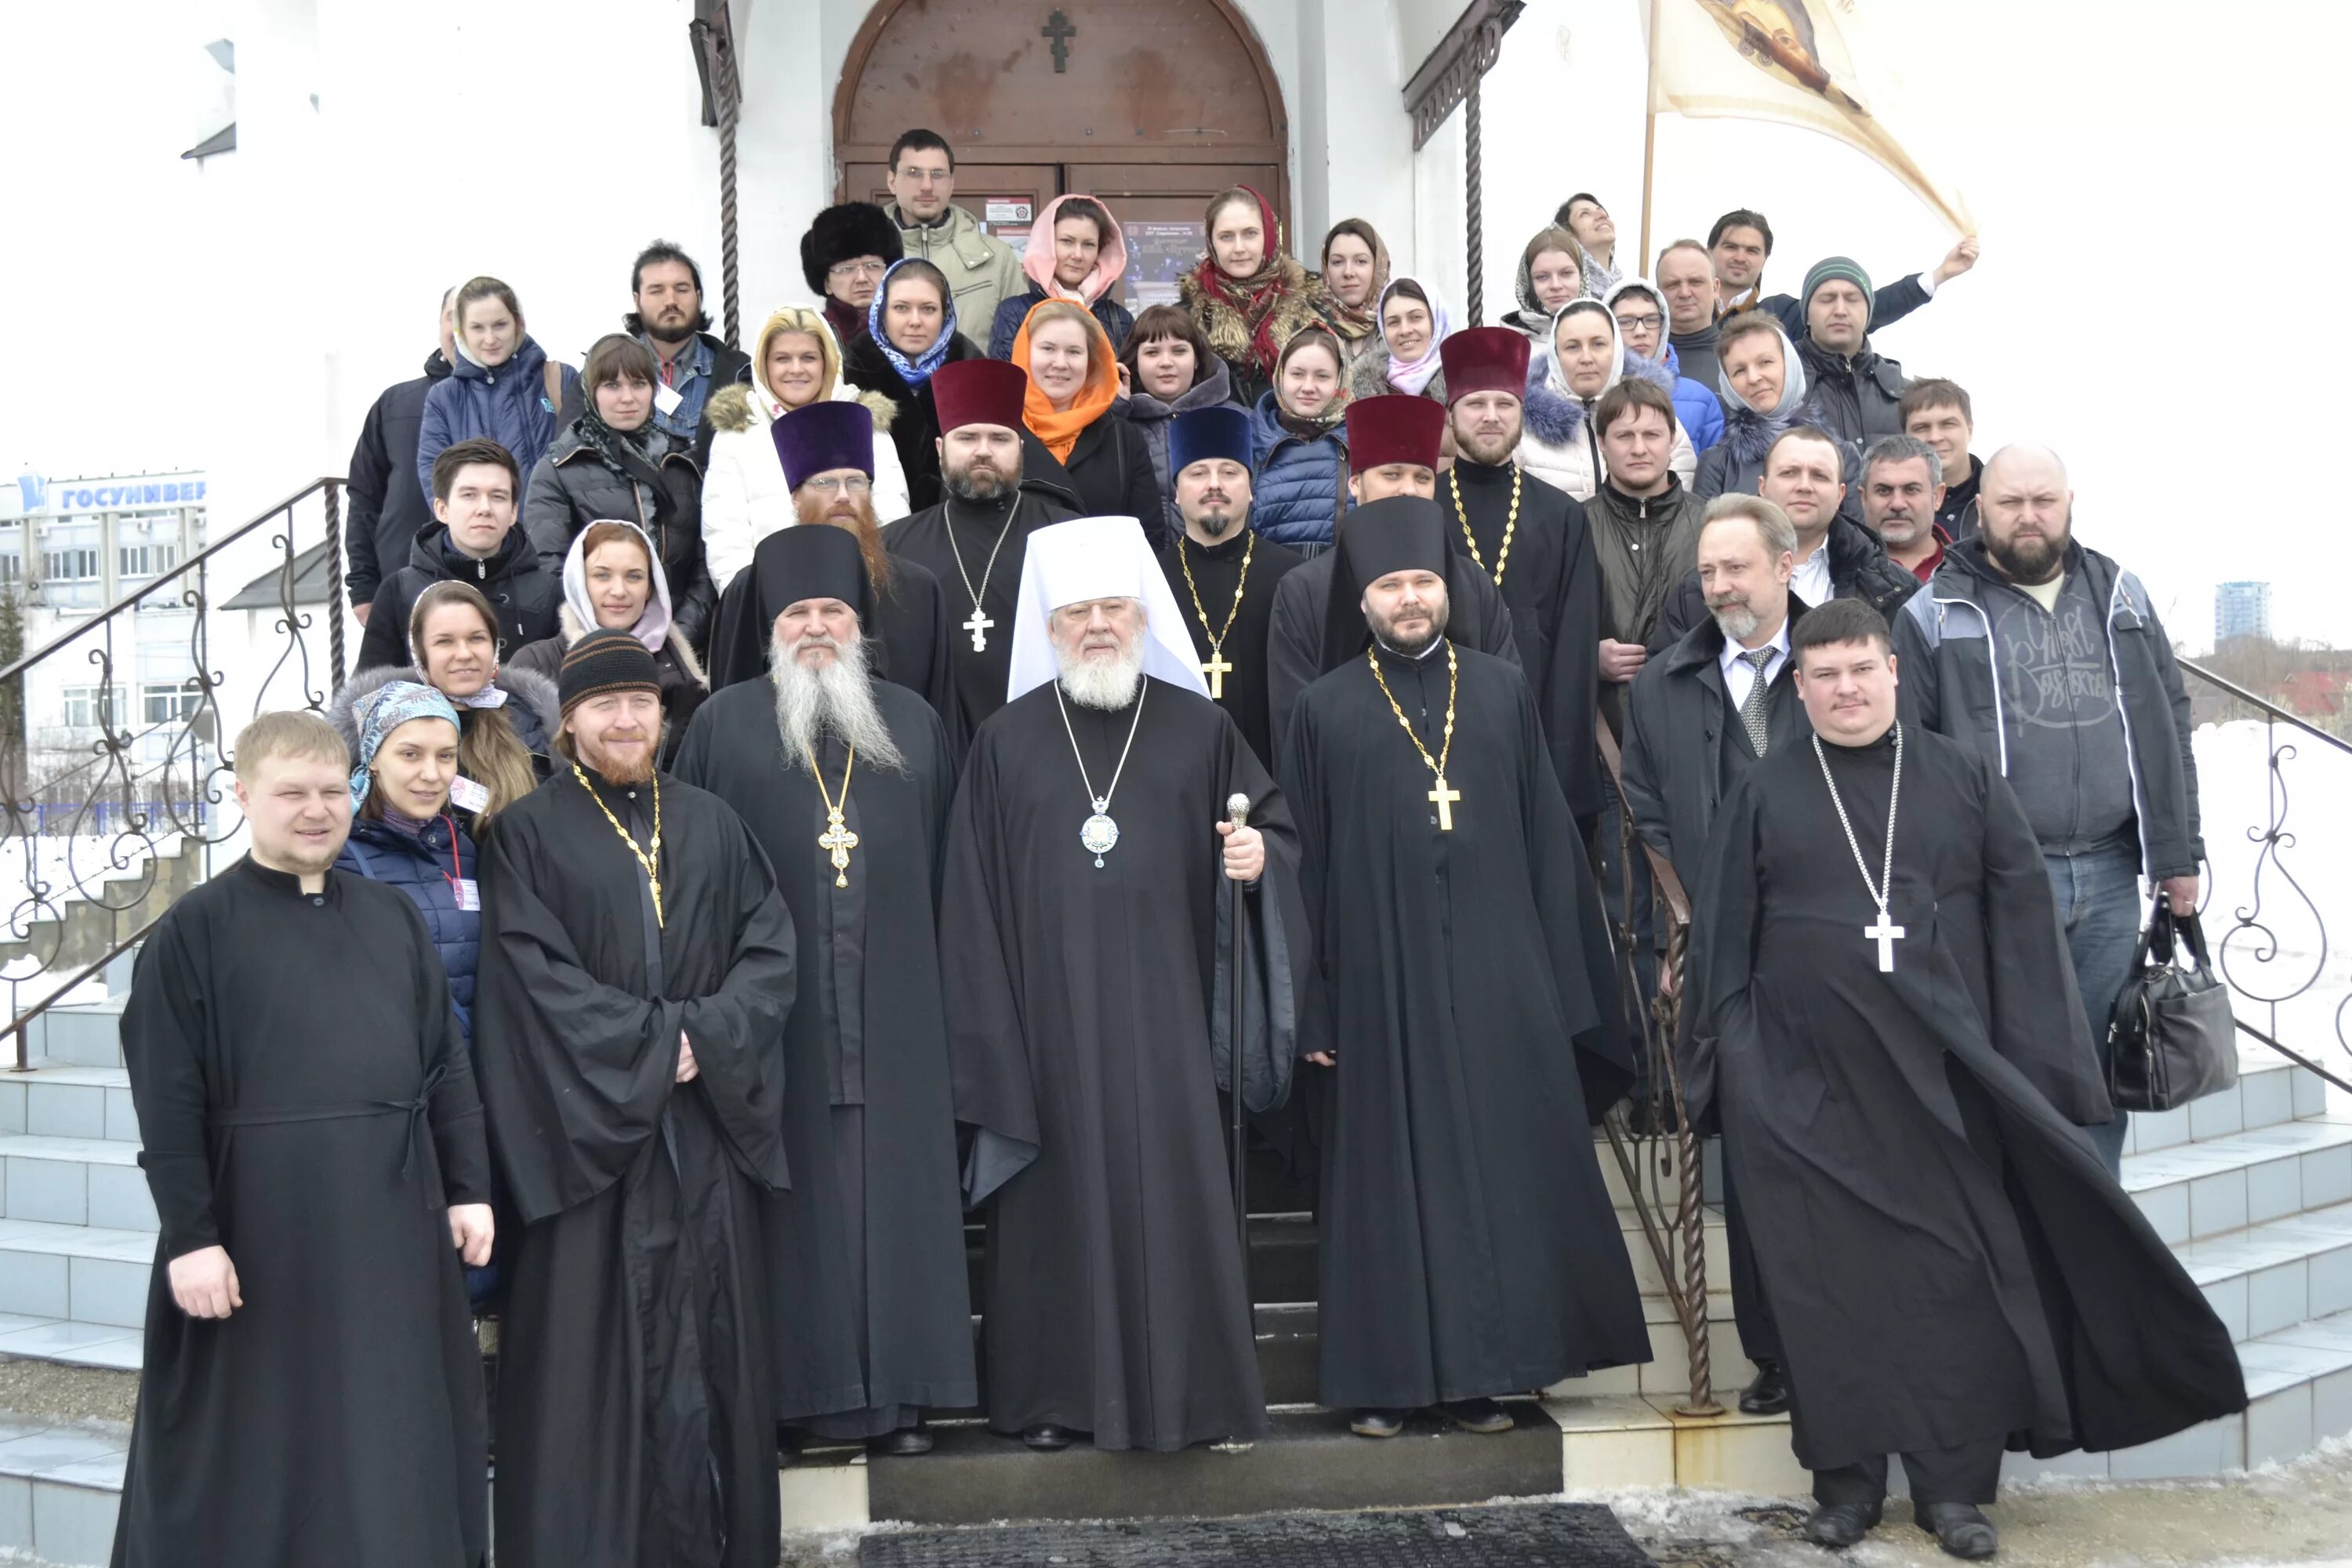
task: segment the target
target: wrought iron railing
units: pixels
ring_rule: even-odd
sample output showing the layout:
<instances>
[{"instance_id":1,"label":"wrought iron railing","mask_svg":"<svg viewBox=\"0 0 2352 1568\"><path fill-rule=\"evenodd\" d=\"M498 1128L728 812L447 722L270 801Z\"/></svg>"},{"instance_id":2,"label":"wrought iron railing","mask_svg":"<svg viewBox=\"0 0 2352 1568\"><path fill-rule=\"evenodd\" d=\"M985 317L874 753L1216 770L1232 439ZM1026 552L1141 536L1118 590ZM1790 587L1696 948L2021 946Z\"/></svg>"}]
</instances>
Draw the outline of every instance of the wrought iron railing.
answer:
<instances>
[{"instance_id":1,"label":"wrought iron railing","mask_svg":"<svg viewBox=\"0 0 2352 1568\"><path fill-rule=\"evenodd\" d=\"M17 1071L28 1067L31 1026L47 1009L136 943L190 879L208 874L213 852L242 831L242 815L222 805L228 794L231 740L243 721L272 708L322 708L345 670L341 479L320 478L208 542L205 549L0 668L0 706L18 732L0 735L0 966ZM139 635L165 615L186 616L187 673L175 672L163 718L133 730L118 697L157 639ZM92 723L74 728L86 753L68 763L28 752L28 695L62 685L94 688ZM249 618L250 636L226 616L230 599Z\"/></svg>"}]
</instances>

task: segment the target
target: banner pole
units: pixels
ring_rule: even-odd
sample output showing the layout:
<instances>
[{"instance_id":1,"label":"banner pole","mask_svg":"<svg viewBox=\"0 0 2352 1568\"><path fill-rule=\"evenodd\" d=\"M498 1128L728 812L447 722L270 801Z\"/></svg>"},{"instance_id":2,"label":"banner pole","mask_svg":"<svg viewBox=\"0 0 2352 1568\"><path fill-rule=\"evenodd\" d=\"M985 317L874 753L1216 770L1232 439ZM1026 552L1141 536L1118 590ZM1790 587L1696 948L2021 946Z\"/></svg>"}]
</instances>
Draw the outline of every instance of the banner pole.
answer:
<instances>
[{"instance_id":1,"label":"banner pole","mask_svg":"<svg viewBox=\"0 0 2352 1568\"><path fill-rule=\"evenodd\" d=\"M1645 96L1645 120L1640 245L1633 275L1650 276L1651 265L1652 220L1656 110L1657 48L1657 0L1648 0L1646 38L1647 64Z\"/></svg>"}]
</instances>

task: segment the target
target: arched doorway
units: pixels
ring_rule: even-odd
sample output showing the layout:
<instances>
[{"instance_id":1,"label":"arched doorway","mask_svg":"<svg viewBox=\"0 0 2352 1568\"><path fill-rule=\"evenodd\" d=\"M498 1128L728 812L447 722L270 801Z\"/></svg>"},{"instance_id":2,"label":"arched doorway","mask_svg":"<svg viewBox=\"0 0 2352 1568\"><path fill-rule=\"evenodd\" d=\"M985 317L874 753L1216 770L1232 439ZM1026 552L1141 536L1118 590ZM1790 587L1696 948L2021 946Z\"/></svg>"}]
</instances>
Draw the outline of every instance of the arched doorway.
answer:
<instances>
[{"instance_id":1,"label":"arched doorway","mask_svg":"<svg viewBox=\"0 0 2352 1568\"><path fill-rule=\"evenodd\" d=\"M1288 214L1287 120L1270 62L1231 0L880 0L851 42L836 92L834 121L838 199L888 200L883 179L889 145L908 127L933 128L956 148L958 203L1019 249L1036 207L1057 194L1083 191L1105 199L1127 233L1130 253L1126 301L1134 309L1175 296L1175 277L1202 251L1202 205L1219 188L1244 183L1263 191L1279 213Z\"/></svg>"}]
</instances>

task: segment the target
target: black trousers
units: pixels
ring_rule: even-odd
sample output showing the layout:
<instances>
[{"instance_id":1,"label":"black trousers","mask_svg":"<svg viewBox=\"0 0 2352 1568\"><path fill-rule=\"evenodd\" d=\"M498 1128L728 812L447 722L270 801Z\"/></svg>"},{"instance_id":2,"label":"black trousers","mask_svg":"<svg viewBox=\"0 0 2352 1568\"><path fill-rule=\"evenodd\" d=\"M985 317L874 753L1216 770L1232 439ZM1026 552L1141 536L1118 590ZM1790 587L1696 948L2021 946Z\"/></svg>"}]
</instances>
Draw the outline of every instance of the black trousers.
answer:
<instances>
[{"instance_id":1,"label":"black trousers","mask_svg":"<svg viewBox=\"0 0 2352 1568\"><path fill-rule=\"evenodd\" d=\"M1990 1503L1995 1500L2005 1442L1997 1436L1953 1447L1902 1455L1914 1507L1933 1503ZM1844 1503L1877 1504L1886 1496L1888 1462L1882 1457L1852 1465L1813 1472L1813 1496L1822 1506Z\"/></svg>"},{"instance_id":2,"label":"black trousers","mask_svg":"<svg viewBox=\"0 0 2352 1568\"><path fill-rule=\"evenodd\" d=\"M1746 1226L1728 1158L1724 1158L1722 1174L1725 1223L1734 1314L1743 1352L1751 1362L1784 1362L1785 1358L1776 1321L1767 1304L1751 1237Z\"/></svg>"}]
</instances>

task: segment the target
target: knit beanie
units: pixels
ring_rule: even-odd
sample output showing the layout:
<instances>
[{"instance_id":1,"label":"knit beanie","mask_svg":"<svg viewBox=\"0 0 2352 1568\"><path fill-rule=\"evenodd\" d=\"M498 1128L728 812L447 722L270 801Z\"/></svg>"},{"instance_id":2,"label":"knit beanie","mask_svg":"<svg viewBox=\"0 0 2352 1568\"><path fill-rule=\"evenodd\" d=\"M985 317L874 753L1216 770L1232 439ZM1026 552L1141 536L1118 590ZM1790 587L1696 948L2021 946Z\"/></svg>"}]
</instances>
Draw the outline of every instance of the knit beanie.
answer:
<instances>
[{"instance_id":1,"label":"knit beanie","mask_svg":"<svg viewBox=\"0 0 2352 1568\"><path fill-rule=\"evenodd\" d=\"M1874 290L1867 274L1856 262L1845 257L1832 257L1817 262L1805 276L1801 298L1807 311L1817 290L1828 281L1842 280L1853 283L1864 296L1866 315L1874 309Z\"/></svg>"},{"instance_id":2,"label":"knit beanie","mask_svg":"<svg viewBox=\"0 0 2352 1568\"><path fill-rule=\"evenodd\" d=\"M619 628L600 627L581 637L565 651L559 675L558 688L562 712L568 716L577 704L593 696L635 689L659 693L658 670L652 653L631 632Z\"/></svg>"}]
</instances>

